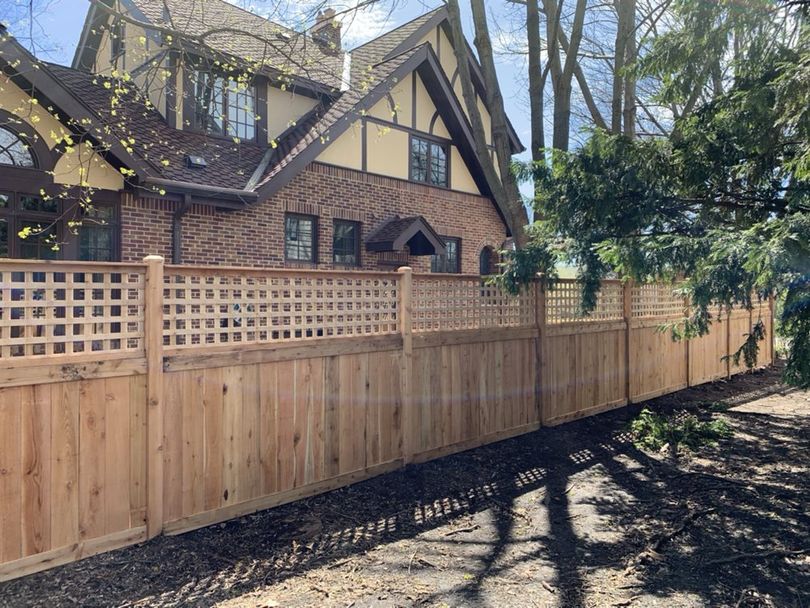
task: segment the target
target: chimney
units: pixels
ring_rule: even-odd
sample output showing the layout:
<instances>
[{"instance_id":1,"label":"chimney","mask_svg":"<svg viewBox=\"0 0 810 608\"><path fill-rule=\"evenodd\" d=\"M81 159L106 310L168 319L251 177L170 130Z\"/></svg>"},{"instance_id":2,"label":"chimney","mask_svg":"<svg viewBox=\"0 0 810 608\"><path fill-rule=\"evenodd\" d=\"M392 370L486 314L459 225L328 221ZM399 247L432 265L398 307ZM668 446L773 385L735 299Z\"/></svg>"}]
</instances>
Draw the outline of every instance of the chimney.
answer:
<instances>
[{"instance_id":1,"label":"chimney","mask_svg":"<svg viewBox=\"0 0 810 608\"><path fill-rule=\"evenodd\" d=\"M309 33L314 41L321 49L324 53L332 55L338 55L342 52L341 43L341 30L342 24L335 19L336 11L331 7L319 12L316 18L316 24L311 28Z\"/></svg>"}]
</instances>

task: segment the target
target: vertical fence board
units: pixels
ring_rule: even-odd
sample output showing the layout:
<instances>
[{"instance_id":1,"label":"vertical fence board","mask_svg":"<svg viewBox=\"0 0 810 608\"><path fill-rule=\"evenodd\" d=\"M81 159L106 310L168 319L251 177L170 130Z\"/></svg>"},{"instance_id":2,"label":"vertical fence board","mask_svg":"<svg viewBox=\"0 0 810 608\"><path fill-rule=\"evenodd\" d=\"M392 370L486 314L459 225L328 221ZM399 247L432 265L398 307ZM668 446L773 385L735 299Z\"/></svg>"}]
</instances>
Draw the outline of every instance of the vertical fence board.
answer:
<instances>
[{"instance_id":1,"label":"vertical fence board","mask_svg":"<svg viewBox=\"0 0 810 608\"><path fill-rule=\"evenodd\" d=\"M29 556L51 549L51 510L52 506L51 491L51 395L50 387L46 385L24 387L22 402L22 468L23 474L22 497L22 556Z\"/></svg>"},{"instance_id":2,"label":"vertical fence board","mask_svg":"<svg viewBox=\"0 0 810 608\"><path fill-rule=\"evenodd\" d=\"M51 491L53 506L51 513L51 543L54 548L70 545L79 541L79 444L80 422L80 395L78 382L65 382L51 385L52 405L52 421L51 426L52 486ZM143 454L143 445L139 452Z\"/></svg>"},{"instance_id":3,"label":"vertical fence board","mask_svg":"<svg viewBox=\"0 0 810 608\"><path fill-rule=\"evenodd\" d=\"M22 510L20 489L23 477L21 421L21 410L22 390L18 388L0 389L0 563L19 559L22 555L22 524L21 520Z\"/></svg>"}]
</instances>

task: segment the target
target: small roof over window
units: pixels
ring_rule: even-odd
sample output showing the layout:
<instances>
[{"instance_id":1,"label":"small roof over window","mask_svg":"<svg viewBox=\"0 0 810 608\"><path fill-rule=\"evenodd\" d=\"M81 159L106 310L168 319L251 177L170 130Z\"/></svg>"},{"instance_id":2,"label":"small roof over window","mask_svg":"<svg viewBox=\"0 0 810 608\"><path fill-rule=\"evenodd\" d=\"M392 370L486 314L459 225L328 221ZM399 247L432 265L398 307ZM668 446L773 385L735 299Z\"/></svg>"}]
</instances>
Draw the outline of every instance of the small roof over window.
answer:
<instances>
[{"instance_id":1,"label":"small roof over window","mask_svg":"<svg viewBox=\"0 0 810 608\"><path fill-rule=\"evenodd\" d=\"M407 245L411 256L445 255L445 243L423 216L415 216L402 218L395 216L385 222L366 239L366 247L368 251L377 252L403 251Z\"/></svg>"}]
</instances>

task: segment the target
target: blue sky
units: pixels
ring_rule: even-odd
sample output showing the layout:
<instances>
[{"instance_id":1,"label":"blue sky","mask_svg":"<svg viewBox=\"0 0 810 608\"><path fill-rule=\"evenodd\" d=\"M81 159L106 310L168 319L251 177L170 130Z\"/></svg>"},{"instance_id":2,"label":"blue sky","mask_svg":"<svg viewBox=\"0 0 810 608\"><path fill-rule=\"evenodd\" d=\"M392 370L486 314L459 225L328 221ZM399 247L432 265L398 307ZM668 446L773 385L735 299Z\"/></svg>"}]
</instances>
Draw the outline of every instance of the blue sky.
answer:
<instances>
[{"instance_id":1,"label":"blue sky","mask_svg":"<svg viewBox=\"0 0 810 608\"><path fill-rule=\"evenodd\" d=\"M88 0L46 0L46 10L38 17L32 33L36 43L35 53L43 59L67 65L71 63L89 4ZM346 26L345 37L349 49L440 5L440 0L399 0L395 3L384 1L361 12ZM529 144L530 138L529 112L526 103L524 67L522 59L500 56L498 60L498 72L509 116L525 146ZM237 4L260 14L279 4L278 0L255 0L249 2L233 0ZM8 24L12 33L29 47L29 22L22 20ZM492 8L492 21L506 26L510 17L502 8ZM472 41L472 25L467 2L461 2L467 36ZM288 13L308 3L283 0ZM28 4L28 0L0 0L4 3L9 1L23 9ZM337 0L334 4L338 9L358 0ZM505 34L497 38L509 37Z\"/></svg>"}]
</instances>

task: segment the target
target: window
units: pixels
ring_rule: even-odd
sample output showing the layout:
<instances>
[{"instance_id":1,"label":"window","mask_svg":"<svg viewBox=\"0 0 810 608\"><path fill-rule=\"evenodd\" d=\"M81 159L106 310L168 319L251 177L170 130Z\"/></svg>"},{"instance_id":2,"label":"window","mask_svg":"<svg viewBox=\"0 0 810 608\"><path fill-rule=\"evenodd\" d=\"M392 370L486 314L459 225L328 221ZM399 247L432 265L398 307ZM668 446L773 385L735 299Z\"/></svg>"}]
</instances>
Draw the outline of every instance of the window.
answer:
<instances>
[{"instance_id":1,"label":"window","mask_svg":"<svg viewBox=\"0 0 810 608\"><path fill-rule=\"evenodd\" d=\"M285 257L287 261L316 263L317 259L317 218L313 216L288 214L285 217Z\"/></svg>"},{"instance_id":2,"label":"window","mask_svg":"<svg viewBox=\"0 0 810 608\"><path fill-rule=\"evenodd\" d=\"M438 186L447 187L449 183L448 178L448 157L446 144L431 141L416 137L411 137L411 151L410 172L411 180Z\"/></svg>"},{"instance_id":3,"label":"window","mask_svg":"<svg viewBox=\"0 0 810 608\"><path fill-rule=\"evenodd\" d=\"M75 203L23 193L0 192L0 257L30 259L67 259L91 261L115 261L118 257L117 249L118 233L117 213L113 205L98 203L85 210L78 210ZM81 224L75 232L67 228L70 220L81 220ZM25 239L18 236L20 232L29 232Z\"/></svg>"},{"instance_id":4,"label":"window","mask_svg":"<svg viewBox=\"0 0 810 608\"><path fill-rule=\"evenodd\" d=\"M102 262L115 261L114 237L116 230L113 206L94 206L85 211L81 226L79 230L79 259L83 261L95 261Z\"/></svg>"},{"instance_id":5,"label":"window","mask_svg":"<svg viewBox=\"0 0 810 608\"><path fill-rule=\"evenodd\" d=\"M479 258L479 274L482 276L488 276L493 274L496 265L495 260L495 253L492 247L485 246L480 253Z\"/></svg>"},{"instance_id":6,"label":"window","mask_svg":"<svg viewBox=\"0 0 810 608\"><path fill-rule=\"evenodd\" d=\"M359 266L360 262L360 236L361 228L358 222L343 220L334 220L333 249L333 260L335 264L351 266Z\"/></svg>"},{"instance_id":7,"label":"window","mask_svg":"<svg viewBox=\"0 0 810 608\"><path fill-rule=\"evenodd\" d=\"M193 75L194 97L194 129L212 134L239 138L245 140L254 140L256 135L255 91L253 87L226 77L208 71L198 70Z\"/></svg>"},{"instance_id":8,"label":"window","mask_svg":"<svg viewBox=\"0 0 810 608\"><path fill-rule=\"evenodd\" d=\"M0 127L0 165L7 165L30 168L36 168L36 163L34 157L28 145L23 141L19 135L4 127Z\"/></svg>"},{"instance_id":9,"label":"window","mask_svg":"<svg viewBox=\"0 0 810 608\"><path fill-rule=\"evenodd\" d=\"M461 238L441 237L446 245L446 251L444 255L433 255L431 261L431 272L436 273L460 273L461 269L460 262L460 258Z\"/></svg>"}]
</instances>

